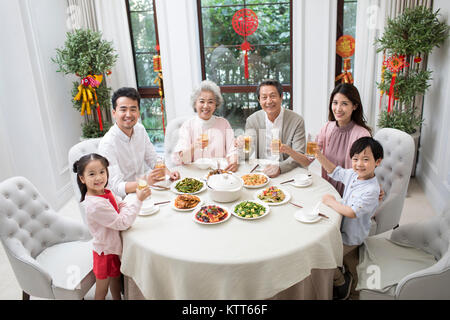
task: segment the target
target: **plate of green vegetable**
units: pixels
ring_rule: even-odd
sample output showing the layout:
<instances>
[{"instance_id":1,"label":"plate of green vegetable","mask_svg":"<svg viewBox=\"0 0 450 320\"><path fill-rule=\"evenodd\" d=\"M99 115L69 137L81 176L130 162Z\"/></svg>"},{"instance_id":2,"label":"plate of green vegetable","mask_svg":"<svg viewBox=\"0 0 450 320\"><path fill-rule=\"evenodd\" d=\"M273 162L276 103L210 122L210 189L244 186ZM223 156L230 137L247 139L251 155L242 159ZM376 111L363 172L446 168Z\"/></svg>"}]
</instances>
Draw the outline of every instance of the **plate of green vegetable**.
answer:
<instances>
[{"instance_id":1,"label":"plate of green vegetable","mask_svg":"<svg viewBox=\"0 0 450 320\"><path fill-rule=\"evenodd\" d=\"M232 207L231 213L235 216L242 219L247 220L253 220L261 218L265 216L269 213L270 209L268 205L260 201L252 200L246 200L238 203Z\"/></svg>"},{"instance_id":2,"label":"plate of green vegetable","mask_svg":"<svg viewBox=\"0 0 450 320\"><path fill-rule=\"evenodd\" d=\"M171 184L170 189L173 192L177 194L196 194L201 192L205 190L207 188L206 187L205 183L197 179L193 178L184 178L184 179L177 181L175 181Z\"/></svg>"}]
</instances>

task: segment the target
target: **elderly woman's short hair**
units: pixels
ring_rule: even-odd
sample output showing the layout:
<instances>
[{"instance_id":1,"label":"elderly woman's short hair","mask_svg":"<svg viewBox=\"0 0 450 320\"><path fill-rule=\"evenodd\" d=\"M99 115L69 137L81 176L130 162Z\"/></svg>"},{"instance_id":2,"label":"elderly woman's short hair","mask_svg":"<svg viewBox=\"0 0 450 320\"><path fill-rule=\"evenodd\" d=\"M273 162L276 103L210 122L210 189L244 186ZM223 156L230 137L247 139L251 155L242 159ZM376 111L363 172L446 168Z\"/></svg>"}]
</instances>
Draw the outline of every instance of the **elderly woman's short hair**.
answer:
<instances>
[{"instance_id":1,"label":"elderly woman's short hair","mask_svg":"<svg viewBox=\"0 0 450 320\"><path fill-rule=\"evenodd\" d=\"M220 89L218 85L212 81L208 80L203 80L200 84L193 92L191 95L191 104L195 112L196 112L195 104L199 96L202 91L209 91L213 93L215 97L216 104L216 108L218 108L222 106L224 102Z\"/></svg>"}]
</instances>

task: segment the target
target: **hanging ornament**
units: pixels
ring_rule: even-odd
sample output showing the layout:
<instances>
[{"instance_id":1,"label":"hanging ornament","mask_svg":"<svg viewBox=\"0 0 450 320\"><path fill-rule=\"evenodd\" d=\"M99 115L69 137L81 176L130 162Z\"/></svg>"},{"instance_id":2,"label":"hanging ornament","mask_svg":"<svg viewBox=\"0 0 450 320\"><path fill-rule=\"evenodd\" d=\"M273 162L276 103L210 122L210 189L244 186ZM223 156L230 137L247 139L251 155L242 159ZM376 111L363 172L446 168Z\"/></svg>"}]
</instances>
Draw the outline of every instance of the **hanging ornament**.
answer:
<instances>
[{"instance_id":1,"label":"hanging ornament","mask_svg":"<svg viewBox=\"0 0 450 320\"><path fill-rule=\"evenodd\" d=\"M388 112L389 114L392 110L393 100L395 99L394 94L394 88L397 76L399 71L409 65L405 60L405 56L403 55L397 56L399 55L394 54L394 55L390 57L383 63L389 70L392 74L392 77L389 92Z\"/></svg>"},{"instance_id":2,"label":"hanging ornament","mask_svg":"<svg viewBox=\"0 0 450 320\"><path fill-rule=\"evenodd\" d=\"M153 83L155 84L158 83L158 87L159 87L158 91L160 96L160 102L162 117L163 131L165 136L165 128L164 111L164 107L163 100L164 96L163 83L162 69L161 62L161 58L159 54L153 56L153 71L157 73L157 77L155 79ZM156 48L159 53L159 45L157 45Z\"/></svg>"},{"instance_id":3,"label":"hanging ornament","mask_svg":"<svg viewBox=\"0 0 450 320\"><path fill-rule=\"evenodd\" d=\"M239 48L244 52L244 75L247 80L249 78L248 63L248 51L253 50L253 46L248 42L246 38L255 32L258 26L258 17L254 11L246 8L239 10L234 14L232 20L232 26L236 33L244 37L244 41Z\"/></svg>"},{"instance_id":4,"label":"hanging ornament","mask_svg":"<svg viewBox=\"0 0 450 320\"><path fill-rule=\"evenodd\" d=\"M96 110L98 118L100 131L103 131L102 119L101 114L100 106L97 99L96 88L98 88L101 83L103 79L103 75L89 75L82 79L80 84L78 87L78 92L74 98L74 100L78 101L82 100L81 115L83 116L86 112L89 116L91 113L91 106L96 104Z\"/></svg>"},{"instance_id":5,"label":"hanging ornament","mask_svg":"<svg viewBox=\"0 0 450 320\"><path fill-rule=\"evenodd\" d=\"M343 71L340 75L335 78L335 82L341 80L342 83L348 83L353 84L353 78L352 73L348 70L351 70L351 59L350 59L353 55L355 51L355 40L352 36L348 35L343 35L337 40L336 45L336 53L343 58Z\"/></svg>"},{"instance_id":6,"label":"hanging ornament","mask_svg":"<svg viewBox=\"0 0 450 320\"><path fill-rule=\"evenodd\" d=\"M380 91L380 95L379 110L381 111L382 102L382 98L383 98L385 92L382 88L384 85L385 81L385 77L386 65L385 66L386 58L385 51L383 51L383 60L381 70L381 80L380 87L381 87Z\"/></svg>"}]
</instances>

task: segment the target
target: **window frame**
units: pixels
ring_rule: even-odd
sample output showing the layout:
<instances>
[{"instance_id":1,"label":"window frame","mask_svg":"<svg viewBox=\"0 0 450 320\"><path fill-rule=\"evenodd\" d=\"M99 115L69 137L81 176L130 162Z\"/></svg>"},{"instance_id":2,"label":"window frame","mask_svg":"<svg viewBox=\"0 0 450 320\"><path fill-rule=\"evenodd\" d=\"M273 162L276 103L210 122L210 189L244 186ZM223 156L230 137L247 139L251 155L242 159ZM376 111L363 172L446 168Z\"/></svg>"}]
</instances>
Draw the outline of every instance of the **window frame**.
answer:
<instances>
[{"instance_id":1,"label":"window frame","mask_svg":"<svg viewBox=\"0 0 450 320\"><path fill-rule=\"evenodd\" d=\"M133 56L134 70L136 79L136 83L137 89L142 99L149 98L160 98L159 93L159 88L156 86L139 86L138 79L136 59L136 49L135 51L133 32L131 21L131 16L129 0L125 0L126 2L126 6L128 22L131 43ZM156 40L157 44L159 44L159 37L156 10L155 0L152 0L154 21L155 32ZM160 50L157 50L157 54L160 55Z\"/></svg>"},{"instance_id":2,"label":"window frame","mask_svg":"<svg viewBox=\"0 0 450 320\"><path fill-rule=\"evenodd\" d=\"M197 14L199 33L199 40L201 64L201 68L202 80L206 80L205 53L204 39L203 34L202 11L201 0L196 0L197 4ZM290 21L290 43L289 41L290 49L290 84L281 84L284 92L289 92L291 101L293 101L293 94L292 90L293 86L293 45L292 41L293 37L293 32L292 28L293 22L292 5L292 0L288 0L290 9L289 15ZM217 84L220 88L222 93L256 93L256 91L258 84L236 85L223 85ZM291 110L293 109L292 102L287 106ZM257 2L256 4L252 4L252 6L259 4Z\"/></svg>"}]
</instances>

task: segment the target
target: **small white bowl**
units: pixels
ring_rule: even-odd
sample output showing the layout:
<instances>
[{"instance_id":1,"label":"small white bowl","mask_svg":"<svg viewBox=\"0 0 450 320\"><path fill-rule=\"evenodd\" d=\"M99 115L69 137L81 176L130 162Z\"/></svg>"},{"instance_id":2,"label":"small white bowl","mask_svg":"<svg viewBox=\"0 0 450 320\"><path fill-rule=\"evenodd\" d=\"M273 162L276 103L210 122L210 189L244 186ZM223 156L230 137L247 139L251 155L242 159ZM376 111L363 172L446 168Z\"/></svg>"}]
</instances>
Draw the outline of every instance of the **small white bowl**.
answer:
<instances>
[{"instance_id":1,"label":"small white bowl","mask_svg":"<svg viewBox=\"0 0 450 320\"><path fill-rule=\"evenodd\" d=\"M198 158L194 163L198 168L203 170L208 169L211 167L212 163L211 159L207 158Z\"/></svg>"}]
</instances>

